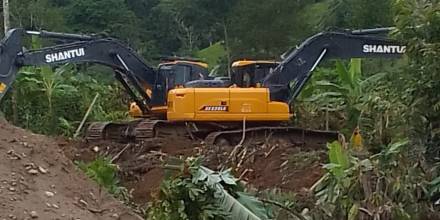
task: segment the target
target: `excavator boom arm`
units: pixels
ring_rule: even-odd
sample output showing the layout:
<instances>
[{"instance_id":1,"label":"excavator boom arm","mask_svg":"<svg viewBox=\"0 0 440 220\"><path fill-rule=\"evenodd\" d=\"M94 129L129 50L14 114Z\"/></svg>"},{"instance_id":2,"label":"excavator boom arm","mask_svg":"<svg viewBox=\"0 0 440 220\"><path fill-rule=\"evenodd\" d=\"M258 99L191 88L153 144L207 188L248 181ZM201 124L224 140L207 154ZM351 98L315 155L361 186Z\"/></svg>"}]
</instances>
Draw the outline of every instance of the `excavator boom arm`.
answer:
<instances>
[{"instance_id":1,"label":"excavator boom arm","mask_svg":"<svg viewBox=\"0 0 440 220\"><path fill-rule=\"evenodd\" d=\"M0 59L0 98L3 96L14 80L20 67L26 66L57 65L67 63L95 63L111 67L115 72L115 76L123 85L127 91L142 109L144 111L149 111L149 105L150 97L146 93L140 81L154 88L158 75L153 68L149 67L134 51L117 40L110 38L96 38L91 36L60 33L26 31L22 29L12 29L1 42ZM49 47L45 47L40 49L25 51L22 44L23 38L26 34L47 38L52 38L69 42Z\"/></svg>"},{"instance_id":2,"label":"excavator boom arm","mask_svg":"<svg viewBox=\"0 0 440 220\"><path fill-rule=\"evenodd\" d=\"M312 76L312 72L322 60L337 58L343 59L350 58L366 58L370 57L383 58L397 58L402 56L405 52L405 46L399 42L388 38L386 35L393 28L379 28L377 29L371 29L351 31L335 32L325 32L317 34L309 38L293 51L275 68L273 72L267 75L263 82L264 86L269 88L271 95L271 100L287 102L295 100L302 90L308 80Z\"/></svg>"}]
</instances>

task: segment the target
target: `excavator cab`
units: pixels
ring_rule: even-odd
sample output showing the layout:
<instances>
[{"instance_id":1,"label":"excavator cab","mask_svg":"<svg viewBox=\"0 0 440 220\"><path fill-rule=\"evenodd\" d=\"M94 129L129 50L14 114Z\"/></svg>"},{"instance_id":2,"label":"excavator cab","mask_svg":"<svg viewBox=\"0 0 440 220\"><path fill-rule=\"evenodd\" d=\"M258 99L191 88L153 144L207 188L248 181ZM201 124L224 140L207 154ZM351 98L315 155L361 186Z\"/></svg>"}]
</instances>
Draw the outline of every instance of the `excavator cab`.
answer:
<instances>
[{"instance_id":1,"label":"excavator cab","mask_svg":"<svg viewBox=\"0 0 440 220\"><path fill-rule=\"evenodd\" d=\"M256 87L260 87L265 77L274 70L277 65L278 67L279 62L271 60L239 60L232 63L232 70L231 79L233 83L239 87L243 88Z\"/></svg>"},{"instance_id":2,"label":"excavator cab","mask_svg":"<svg viewBox=\"0 0 440 220\"><path fill-rule=\"evenodd\" d=\"M152 98L152 103L154 103L156 107L152 107L152 113L159 115L164 115L167 110L167 95L170 90L184 87L185 83L197 80L201 80L208 79L209 72L208 71L208 64L202 61L193 58L171 57L162 57L157 69L156 74L157 74L156 78L161 80L154 85L153 91L148 86L144 86L147 94L151 97L152 93L156 94ZM129 115L133 117L141 117L144 115L138 105L134 102L130 103Z\"/></svg>"},{"instance_id":3,"label":"excavator cab","mask_svg":"<svg viewBox=\"0 0 440 220\"><path fill-rule=\"evenodd\" d=\"M208 64L196 59L190 58L170 57L161 60L161 62L158 67L158 74L162 76L165 80L167 91L174 88L183 87L187 82L191 81L208 79Z\"/></svg>"}]
</instances>

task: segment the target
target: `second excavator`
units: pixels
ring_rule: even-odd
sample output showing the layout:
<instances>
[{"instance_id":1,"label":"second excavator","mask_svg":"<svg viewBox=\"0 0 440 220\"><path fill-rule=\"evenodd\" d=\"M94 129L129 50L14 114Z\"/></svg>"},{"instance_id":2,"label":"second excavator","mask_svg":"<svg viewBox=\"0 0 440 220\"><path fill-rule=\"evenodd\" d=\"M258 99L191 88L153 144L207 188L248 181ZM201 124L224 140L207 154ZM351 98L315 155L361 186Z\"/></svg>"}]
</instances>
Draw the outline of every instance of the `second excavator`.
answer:
<instances>
[{"instance_id":1,"label":"second excavator","mask_svg":"<svg viewBox=\"0 0 440 220\"><path fill-rule=\"evenodd\" d=\"M380 28L354 31L332 31L319 33L307 39L294 50L288 53L281 62L253 63L236 63L237 68L230 80L222 80L210 79L202 63L198 61L173 60L165 63L157 69L151 68L128 46L113 38L100 38L92 36L60 33L26 31L22 29L12 29L1 42L0 61L0 98L5 93L15 79L19 68L26 66L87 62L108 66L114 70L116 79L120 81L136 104L132 106L140 110L139 118L131 121L117 123L113 122L92 124L89 128L87 140L106 139L121 141L140 141L158 136L179 135L195 139L203 139L207 144L226 145L234 145L240 142L263 139L268 136L290 142L295 145L308 146L321 145L338 137L338 132L307 130L287 125L293 114L291 108L295 100L319 63L324 59L373 57L392 58L400 57L405 51L405 46L398 42L387 37L390 28ZM25 34L71 41L66 43L34 50L24 50L22 41ZM239 71L241 66L257 65L264 71L248 71ZM246 133L246 140L243 140L243 133Z\"/></svg>"}]
</instances>

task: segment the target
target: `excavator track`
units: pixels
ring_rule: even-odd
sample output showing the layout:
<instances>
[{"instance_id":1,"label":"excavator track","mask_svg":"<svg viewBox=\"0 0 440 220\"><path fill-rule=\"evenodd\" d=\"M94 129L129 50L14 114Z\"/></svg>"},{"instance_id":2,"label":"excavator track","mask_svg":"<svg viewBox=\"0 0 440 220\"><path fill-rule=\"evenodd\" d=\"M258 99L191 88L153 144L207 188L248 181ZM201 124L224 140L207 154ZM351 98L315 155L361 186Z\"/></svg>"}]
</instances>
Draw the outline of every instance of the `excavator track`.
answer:
<instances>
[{"instance_id":1,"label":"excavator track","mask_svg":"<svg viewBox=\"0 0 440 220\"><path fill-rule=\"evenodd\" d=\"M183 135L187 132L182 123L172 123L162 120L142 119L125 122L96 122L91 124L88 128L86 132L85 139L90 142L96 142L102 140L107 140L125 143L130 142L142 142L147 140L158 136L165 137L168 135Z\"/></svg>"},{"instance_id":2,"label":"excavator track","mask_svg":"<svg viewBox=\"0 0 440 220\"><path fill-rule=\"evenodd\" d=\"M110 122L95 122L90 124L86 132L85 138L86 140L91 142L100 140L104 139L105 134L104 132L108 124L112 123Z\"/></svg>"},{"instance_id":3,"label":"excavator track","mask_svg":"<svg viewBox=\"0 0 440 220\"><path fill-rule=\"evenodd\" d=\"M304 129L296 127L276 126L256 126L248 128L243 132L243 129L232 129L216 127L210 127L205 135L197 135L198 139L202 139L209 146L215 145L228 146L234 146L240 143L244 144L251 143L262 143L269 140L291 144L291 145L306 148L311 148L315 149L324 147L326 143L339 139L339 133L334 131L328 131ZM184 136L187 138L196 139L185 123L174 123L162 120L142 119L132 121L118 123L110 122L103 122L93 123L89 126L86 137L87 141L91 141L108 140L127 143L128 142L134 142L141 143L153 138L160 137L164 138L178 136Z\"/></svg>"},{"instance_id":4,"label":"excavator track","mask_svg":"<svg viewBox=\"0 0 440 220\"><path fill-rule=\"evenodd\" d=\"M212 126L205 133L205 135L197 135L197 139L203 139L206 145L229 146L234 146L238 144L255 143L261 143L269 140L291 144L293 146L316 149L321 148L327 143L339 139L339 133L334 131L328 131L305 129L295 127L277 126L256 126L247 128L243 133L243 129L231 129ZM126 143L131 142L141 143L156 138L163 138L179 136L191 139L196 139L188 126L184 123L174 123L163 120L144 119L134 120L135 121L117 123L113 122L101 122L93 123L89 126L86 137L87 141L92 141L107 140Z\"/></svg>"},{"instance_id":5,"label":"excavator track","mask_svg":"<svg viewBox=\"0 0 440 220\"><path fill-rule=\"evenodd\" d=\"M232 146L241 143L239 142L246 143L251 141L256 142L263 142L273 138L279 141L287 142L294 146L309 148L322 148L326 143L337 140L339 136L339 132L332 131L312 130L293 127L287 127L279 126L273 127L266 126L247 128L243 133L243 129L213 132L206 136L205 141L206 145L228 145Z\"/></svg>"},{"instance_id":6,"label":"excavator track","mask_svg":"<svg viewBox=\"0 0 440 220\"><path fill-rule=\"evenodd\" d=\"M151 138L153 138L156 136L155 133L155 126L162 121L158 120L152 120L144 119L146 120L141 120L136 126L133 131L134 140L137 142L141 142Z\"/></svg>"},{"instance_id":7,"label":"excavator track","mask_svg":"<svg viewBox=\"0 0 440 220\"><path fill-rule=\"evenodd\" d=\"M133 136L132 135L134 127L141 121L139 120L132 120L134 121L122 122L95 122L91 124L88 128L86 132L85 139L90 142L94 142L102 140L109 140L119 142L129 142L133 140Z\"/></svg>"}]
</instances>

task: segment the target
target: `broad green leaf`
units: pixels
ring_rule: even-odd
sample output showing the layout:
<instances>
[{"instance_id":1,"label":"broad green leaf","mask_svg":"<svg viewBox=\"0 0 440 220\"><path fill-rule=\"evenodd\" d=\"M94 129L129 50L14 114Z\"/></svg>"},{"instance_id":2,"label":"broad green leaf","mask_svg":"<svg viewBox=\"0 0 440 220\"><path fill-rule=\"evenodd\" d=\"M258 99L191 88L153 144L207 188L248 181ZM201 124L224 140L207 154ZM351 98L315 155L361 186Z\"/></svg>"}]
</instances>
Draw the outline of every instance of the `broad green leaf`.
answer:
<instances>
[{"instance_id":1,"label":"broad green leaf","mask_svg":"<svg viewBox=\"0 0 440 220\"><path fill-rule=\"evenodd\" d=\"M344 95L338 92L324 92L319 94L318 94L308 98L304 99L304 101L311 102L317 101L318 100L334 98L338 98L343 96Z\"/></svg>"},{"instance_id":2,"label":"broad green leaf","mask_svg":"<svg viewBox=\"0 0 440 220\"><path fill-rule=\"evenodd\" d=\"M252 197L250 197L243 195L239 196L239 199L236 199L225 190L221 189L222 193L222 197L220 203L223 208L231 214L229 219L234 220L238 219L243 220L265 220L269 218L264 210L264 207L262 203Z\"/></svg>"},{"instance_id":3,"label":"broad green leaf","mask_svg":"<svg viewBox=\"0 0 440 220\"><path fill-rule=\"evenodd\" d=\"M348 168L349 166L349 161L347 152L343 149L341 144L337 141L332 142L334 143L328 144L329 152L329 159L331 164L337 165L339 166L333 166L331 170L329 171L331 172L337 177L342 177L343 175L344 170Z\"/></svg>"},{"instance_id":4,"label":"broad green leaf","mask_svg":"<svg viewBox=\"0 0 440 220\"><path fill-rule=\"evenodd\" d=\"M359 58L354 58L350 60L350 66L349 71L352 85L354 85L361 79L362 73L361 67L362 67L361 63L361 59Z\"/></svg>"},{"instance_id":5,"label":"broad green leaf","mask_svg":"<svg viewBox=\"0 0 440 220\"><path fill-rule=\"evenodd\" d=\"M328 170L330 171L333 170L337 168L341 168L342 166L339 164L331 163L327 163L329 164L325 164L324 163L323 168Z\"/></svg>"},{"instance_id":6,"label":"broad green leaf","mask_svg":"<svg viewBox=\"0 0 440 220\"><path fill-rule=\"evenodd\" d=\"M386 153L387 155L391 154L395 154L400 152L400 149L408 144L409 142L408 140L405 140L391 144L388 149Z\"/></svg>"},{"instance_id":7,"label":"broad green leaf","mask_svg":"<svg viewBox=\"0 0 440 220\"><path fill-rule=\"evenodd\" d=\"M255 197L250 195L243 192L238 192L237 195L238 195L237 200L261 219L269 219L268 211L267 210L262 202Z\"/></svg>"},{"instance_id":8,"label":"broad green leaf","mask_svg":"<svg viewBox=\"0 0 440 220\"><path fill-rule=\"evenodd\" d=\"M342 83L346 85L351 85L352 79L349 73L346 68L342 63L341 61L336 61L336 70Z\"/></svg>"},{"instance_id":9,"label":"broad green leaf","mask_svg":"<svg viewBox=\"0 0 440 220\"><path fill-rule=\"evenodd\" d=\"M202 182L209 188L215 192L215 198L218 198L218 205L227 213L229 213L229 219L257 220L269 219L267 212L263 204L256 198L240 192L234 192L238 197L236 198L233 196L223 187L222 182L229 184L235 184L236 182L235 178L230 174L230 170L227 170L220 173L213 171L206 167L200 166L196 175L201 183ZM201 193L198 190L191 192L194 199L194 194Z\"/></svg>"},{"instance_id":10,"label":"broad green leaf","mask_svg":"<svg viewBox=\"0 0 440 220\"><path fill-rule=\"evenodd\" d=\"M357 204L353 204L349 211L347 220L356 220L358 219L359 209L359 205Z\"/></svg>"},{"instance_id":11,"label":"broad green leaf","mask_svg":"<svg viewBox=\"0 0 440 220\"><path fill-rule=\"evenodd\" d=\"M381 80L388 74L386 73L378 73L376 74L375 74L361 81L360 85L365 88L366 87L369 85L375 84L379 83L377 82Z\"/></svg>"},{"instance_id":12,"label":"broad green leaf","mask_svg":"<svg viewBox=\"0 0 440 220\"><path fill-rule=\"evenodd\" d=\"M214 187L220 183L222 179L218 173L216 173L208 168L202 166L199 168L200 172L206 173L205 174L207 175L200 175L206 178L202 179L199 180L201 181L205 181L206 184L210 187Z\"/></svg>"},{"instance_id":13,"label":"broad green leaf","mask_svg":"<svg viewBox=\"0 0 440 220\"><path fill-rule=\"evenodd\" d=\"M347 92L347 88L346 88L342 85L331 82L325 80L321 80L316 82L315 83L317 87L317 88L327 90L333 90L339 92Z\"/></svg>"},{"instance_id":14,"label":"broad green leaf","mask_svg":"<svg viewBox=\"0 0 440 220\"><path fill-rule=\"evenodd\" d=\"M231 169L228 169L220 173L220 177L225 184L232 185L236 185L237 181L237 180L231 173Z\"/></svg>"}]
</instances>

